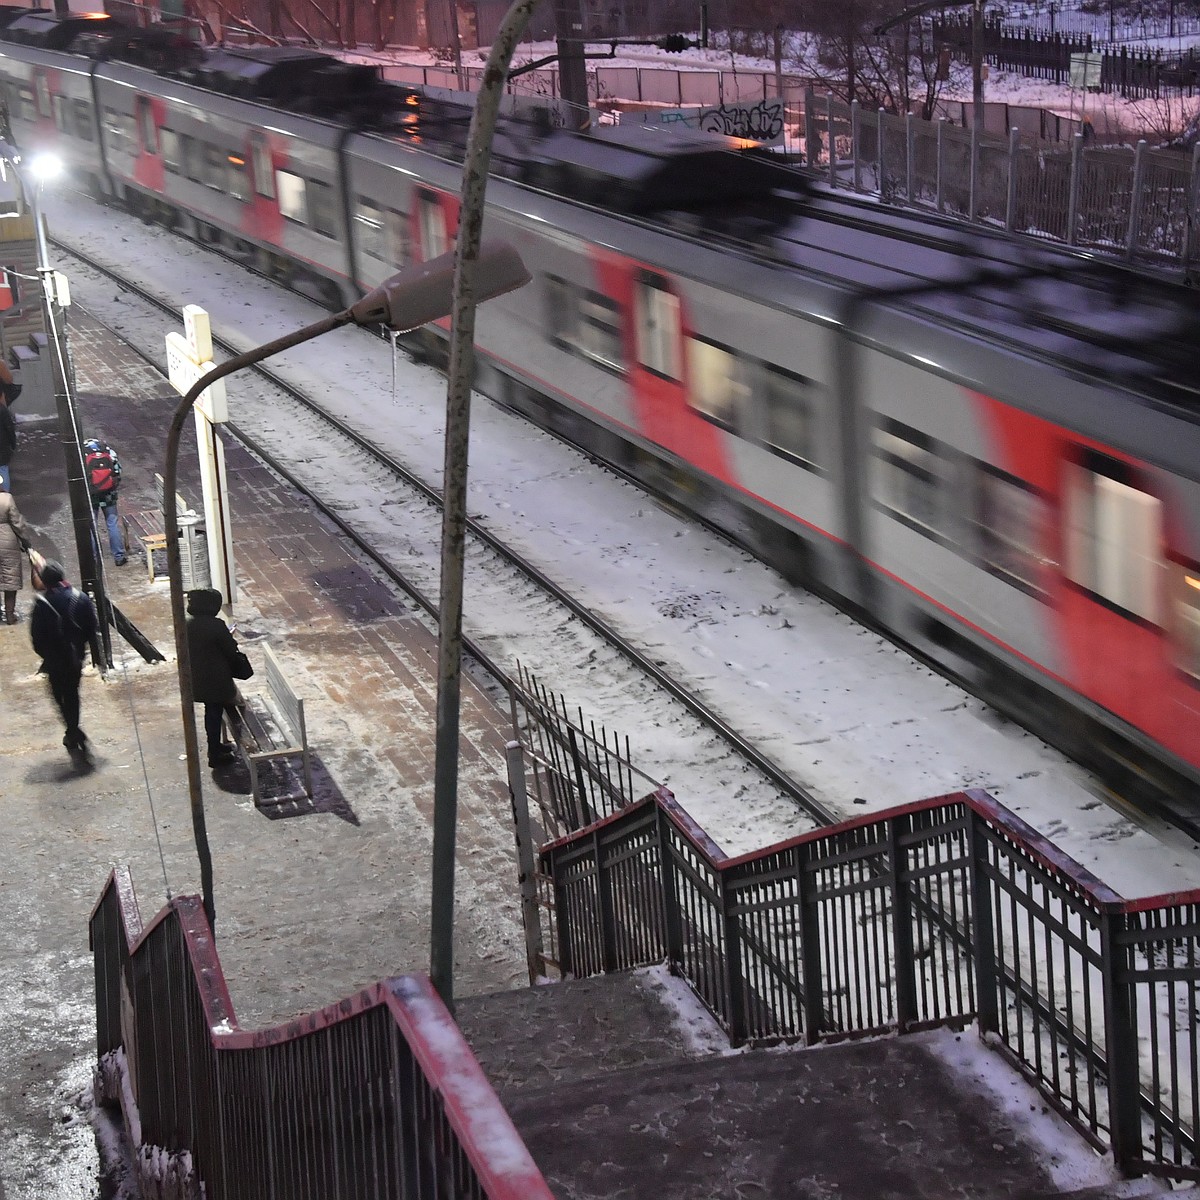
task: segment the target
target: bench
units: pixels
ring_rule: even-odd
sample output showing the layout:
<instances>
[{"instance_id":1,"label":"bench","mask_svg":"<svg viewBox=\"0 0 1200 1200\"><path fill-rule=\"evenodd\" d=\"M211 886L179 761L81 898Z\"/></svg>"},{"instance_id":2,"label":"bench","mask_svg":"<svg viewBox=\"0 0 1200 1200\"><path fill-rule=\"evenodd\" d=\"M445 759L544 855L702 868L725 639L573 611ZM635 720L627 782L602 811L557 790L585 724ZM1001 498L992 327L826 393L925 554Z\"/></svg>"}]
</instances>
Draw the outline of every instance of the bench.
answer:
<instances>
[{"instance_id":1,"label":"bench","mask_svg":"<svg viewBox=\"0 0 1200 1200\"><path fill-rule=\"evenodd\" d=\"M259 778L259 767L265 761L302 756L304 783L304 796L311 799L313 791L309 750L305 725L303 701L297 697L285 678L279 663L269 645L265 645L263 651L267 689L264 694L250 694L241 710L242 722L233 732L235 743L250 772L254 804L260 807L263 802ZM301 799L299 794L271 798L271 803Z\"/></svg>"},{"instance_id":2,"label":"bench","mask_svg":"<svg viewBox=\"0 0 1200 1200\"><path fill-rule=\"evenodd\" d=\"M154 556L156 552L166 553L166 538L163 513L163 497L164 481L162 475L156 474L155 478L159 501L158 510L147 510L129 513L122 511L122 518L127 552L131 545L130 531L133 531L144 550L149 580L155 582L156 572ZM193 511L180 494L176 493L177 515L193 515Z\"/></svg>"}]
</instances>

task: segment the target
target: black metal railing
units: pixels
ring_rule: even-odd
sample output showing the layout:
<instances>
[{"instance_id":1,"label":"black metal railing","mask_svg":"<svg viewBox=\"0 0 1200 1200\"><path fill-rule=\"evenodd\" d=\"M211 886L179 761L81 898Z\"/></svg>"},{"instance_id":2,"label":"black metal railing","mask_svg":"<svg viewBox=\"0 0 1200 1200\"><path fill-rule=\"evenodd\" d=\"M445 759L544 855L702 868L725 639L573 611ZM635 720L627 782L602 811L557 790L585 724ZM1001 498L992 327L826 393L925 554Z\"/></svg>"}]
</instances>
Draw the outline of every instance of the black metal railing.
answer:
<instances>
[{"instance_id":1,"label":"black metal railing","mask_svg":"<svg viewBox=\"0 0 1200 1200\"><path fill-rule=\"evenodd\" d=\"M422 976L386 979L341 1002L278 1027L250 1033L239 1030L199 897L176 897L143 929L128 872L117 869L110 877L90 918L103 1101L123 1104L130 1127L138 1129L138 1170L170 1171L211 1200L338 1200L449 1197L466 1199L551 1200L550 1192L445 1007Z\"/></svg>"},{"instance_id":2,"label":"black metal railing","mask_svg":"<svg viewBox=\"0 0 1200 1200\"><path fill-rule=\"evenodd\" d=\"M982 791L956 793L813 833L730 860L700 832L664 788L635 804L543 848L540 867L553 881L559 960L565 975L584 976L664 961L685 978L736 1043L801 1038L809 1042L894 1029L902 1031L972 1020L1076 1127L1127 1171L1199 1179L1194 1142L1200 1123L1200 1066L1195 1042L1200 993L1200 893L1127 903Z\"/></svg>"}]
</instances>

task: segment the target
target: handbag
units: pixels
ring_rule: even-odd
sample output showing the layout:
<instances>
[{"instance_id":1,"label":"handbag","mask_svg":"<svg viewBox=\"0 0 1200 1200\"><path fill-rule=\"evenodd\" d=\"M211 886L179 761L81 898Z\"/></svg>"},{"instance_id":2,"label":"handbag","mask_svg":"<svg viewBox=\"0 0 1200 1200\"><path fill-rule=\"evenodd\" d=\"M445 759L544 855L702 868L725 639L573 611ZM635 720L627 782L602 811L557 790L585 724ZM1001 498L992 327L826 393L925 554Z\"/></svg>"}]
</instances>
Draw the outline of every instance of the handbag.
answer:
<instances>
[{"instance_id":1,"label":"handbag","mask_svg":"<svg viewBox=\"0 0 1200 1200\"><path fill-rule=\"evenodd\" d=\"M236 679L243 680L251 678L254 674L254 668L247 655L240 650L235 650L231 665L231 674Z\"/></svg>"}]
</instances>

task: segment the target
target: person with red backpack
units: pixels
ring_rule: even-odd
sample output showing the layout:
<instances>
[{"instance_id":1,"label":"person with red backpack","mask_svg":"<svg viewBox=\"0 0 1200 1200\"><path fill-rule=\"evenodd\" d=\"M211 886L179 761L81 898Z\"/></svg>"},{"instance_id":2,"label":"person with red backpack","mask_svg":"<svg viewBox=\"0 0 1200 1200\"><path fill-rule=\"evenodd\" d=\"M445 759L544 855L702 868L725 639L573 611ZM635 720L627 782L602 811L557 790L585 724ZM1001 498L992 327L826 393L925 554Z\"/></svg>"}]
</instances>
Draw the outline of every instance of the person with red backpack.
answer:
<instances>
[{"instance_id":1,"label":"person with red backpack","mask_svg":"<svg viewBox=\"0 0 1200 1200\"><path fill-rule=\"evenodd\" d=\"M126 548L118 510L118 489L121 476L121 468L116 453L104 442L94 437L83 442L84 463L90 498L98 522L102 515L107 524L108 538L115 565L119 567L127 563Z\"/></svg>"}]
</instances>

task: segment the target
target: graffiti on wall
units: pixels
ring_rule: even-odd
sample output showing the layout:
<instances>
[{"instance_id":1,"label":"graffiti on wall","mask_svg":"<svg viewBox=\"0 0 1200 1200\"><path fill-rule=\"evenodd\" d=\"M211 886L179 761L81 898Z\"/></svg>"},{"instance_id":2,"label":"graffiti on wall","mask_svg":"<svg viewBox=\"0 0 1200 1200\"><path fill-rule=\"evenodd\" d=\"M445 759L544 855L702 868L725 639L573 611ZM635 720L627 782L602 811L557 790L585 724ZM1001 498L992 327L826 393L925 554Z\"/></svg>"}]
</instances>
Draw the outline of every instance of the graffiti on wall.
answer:
<instances>
[{"instance_id":1,"label":"graffiti on wall","mask_svg":"<svg viewBox=\"0 0 1200 1200\"><path fill-rule=\"evenodd\" d=\"M784 131L784 101L776 97L749 102L730 102L700 110L699 127L705 131L772 144L782 142Z\"/></svg>"}]
</instances>

